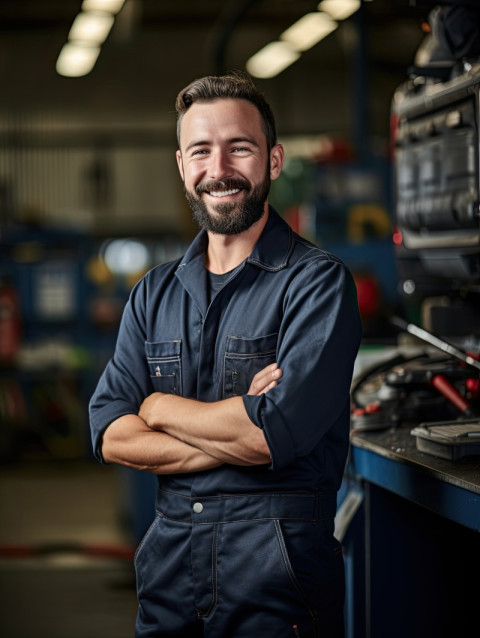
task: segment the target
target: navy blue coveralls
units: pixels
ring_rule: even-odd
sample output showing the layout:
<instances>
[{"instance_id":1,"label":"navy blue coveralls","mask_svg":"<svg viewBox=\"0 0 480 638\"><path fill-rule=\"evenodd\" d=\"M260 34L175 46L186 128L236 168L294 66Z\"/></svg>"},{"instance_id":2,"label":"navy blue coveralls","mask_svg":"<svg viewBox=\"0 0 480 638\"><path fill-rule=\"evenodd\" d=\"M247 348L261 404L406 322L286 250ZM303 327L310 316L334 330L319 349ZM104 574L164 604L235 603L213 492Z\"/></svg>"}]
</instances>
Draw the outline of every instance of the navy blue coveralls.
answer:
<instances>
[{"instance_id":1,"label":"navy blue coveralls","mask_svg":"<svg viewBox=\"0 0 480 638\"><path fill-rule=\"evenodd\" d=\"M94 451L101 462L101 435L112 421L126 414L137 414L143 399L156 390L210 402L237 395L242 396L249 418L264 431L271 455L271 465L248 467L225 464L204 472L158 476L157 517L138 548L135 558L139 603L136 638L171 636L226 638L343 636L344 577L341 547L333 536L333 521L348 448L350 404L349 395L353 366L362 333L353 279L342 261L296 235L271 207L266 227L249 257L231 275L209 303L205 265L206 233L200 232L182 259L153 268L133 289L123 315L115 353L105 370L89 405ZM246 395L254 374L276 360L284 373L277 387L260 396Z\"/></svg>"}]
</instances>

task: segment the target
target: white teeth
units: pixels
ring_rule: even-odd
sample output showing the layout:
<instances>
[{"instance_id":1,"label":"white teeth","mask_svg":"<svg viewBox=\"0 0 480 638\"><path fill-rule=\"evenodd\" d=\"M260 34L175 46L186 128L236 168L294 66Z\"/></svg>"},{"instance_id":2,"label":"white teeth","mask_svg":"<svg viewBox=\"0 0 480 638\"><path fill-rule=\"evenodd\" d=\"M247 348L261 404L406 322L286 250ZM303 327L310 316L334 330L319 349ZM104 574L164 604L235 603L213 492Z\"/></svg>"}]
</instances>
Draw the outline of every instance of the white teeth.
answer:
<instances>
[{"instance_id":1,"label":"white teeth","mask_svg":"<svg viewBox=\"0 0 480 638\"><path fill-rule=\"evenodd\" d=\"M237 193L241 190L239 189L230 189L232 190L220 191L210 191L209 194L214 197L220 197L232 195Z\"/></svg>"}]
</instances>

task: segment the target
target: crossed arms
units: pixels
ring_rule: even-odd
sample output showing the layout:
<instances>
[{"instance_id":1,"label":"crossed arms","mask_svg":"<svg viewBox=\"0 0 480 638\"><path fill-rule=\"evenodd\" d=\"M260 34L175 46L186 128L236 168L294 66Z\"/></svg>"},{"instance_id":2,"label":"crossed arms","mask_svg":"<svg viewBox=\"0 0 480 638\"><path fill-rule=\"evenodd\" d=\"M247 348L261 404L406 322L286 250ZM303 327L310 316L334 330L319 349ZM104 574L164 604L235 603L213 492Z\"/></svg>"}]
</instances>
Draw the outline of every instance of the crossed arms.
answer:
<instances>
[{"instance_id":1,"label":"crossed arms","mask_svg":"<svg viewBox=\"0 0 480 638\"><path fill-rule=\"evenodd\" d=\"M102 452L105 461L159 474L168 474L199 471L213 468L225 463L237 465L262 465L270 462L270 453L262 430L253 424L247 414L241 396L211 403L202 402L173 395L156 392L147 397L140 407L138 415L131 414L120 417L110 424L103 435ZM268 366L255 375L248 391L249 395L260 395L275 387L283 372L276 363Z\"/></svg>"}]
</instances>

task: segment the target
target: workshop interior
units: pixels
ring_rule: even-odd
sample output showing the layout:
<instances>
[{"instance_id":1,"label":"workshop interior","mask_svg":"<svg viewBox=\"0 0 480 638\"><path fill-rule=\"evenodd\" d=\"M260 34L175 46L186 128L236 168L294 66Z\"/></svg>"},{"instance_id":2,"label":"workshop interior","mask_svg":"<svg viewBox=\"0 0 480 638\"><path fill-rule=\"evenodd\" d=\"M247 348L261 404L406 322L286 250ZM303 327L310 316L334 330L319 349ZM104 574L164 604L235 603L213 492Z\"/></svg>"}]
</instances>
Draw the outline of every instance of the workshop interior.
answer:
<instances>
[{"instance_id":1,"label":"workshop interior","mask_svg":"<svg viewBox=\"0 0 480 638\"><path fill-rule=\"evenodd\" d=\"M351 390L351 447L338 505L335 533L344 548L346 589L345 620L347 638L453 638L475 635L480 587L480 198L480 7L477 1L371 0L204 0L97 0L4 0L0 4L0 488L0 633L3 638L121 638L133 635L136 604L132 558L154 515L155 477L124 468L99 465L91 455L87 403L113 350L122 310L133 284L154 265L181 256L196 233L177 174L174 105L176 92L194 78L232 68L248 69L271 103L287 158L282 176L272 184L270 202L297 232L339 256L354 274L364 333ZM82 28L93 15L101 20L99 40L86 42ZM313 16L308 35L292 28L308 16ZM270 44L277 46L272 62L262 55Z\"/></svg>"}]
</instances>

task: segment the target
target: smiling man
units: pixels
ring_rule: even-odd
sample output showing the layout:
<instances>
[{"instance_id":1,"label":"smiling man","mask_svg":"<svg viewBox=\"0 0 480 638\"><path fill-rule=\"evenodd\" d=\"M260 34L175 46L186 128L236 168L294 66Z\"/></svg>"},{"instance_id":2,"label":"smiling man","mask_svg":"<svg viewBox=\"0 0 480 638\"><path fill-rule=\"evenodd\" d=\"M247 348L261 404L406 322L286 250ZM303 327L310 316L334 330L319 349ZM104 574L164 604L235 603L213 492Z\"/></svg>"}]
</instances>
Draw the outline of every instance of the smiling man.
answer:
<instances>
[{"instance_id":1,"label":"smiling man","mask_svg":"<svg viewBox=\"0 0 480 638\"><path fill-rule=\"evenodd\" d=\"M350 273L338 259L296 235L268 204L269 185L281 172L285 152L277 142L272 111L247 74L238 72L223 76L202 78L187 86L177 97L178 166L190 207L201 230L182 259L153 268L134 288L124 312L114 357L107 365L90 404L93 447L99 460L153 472L158 475L157 516L135 555L139 604L136 638L171 636L222 638L343 636L343 563L340 544L332 537L337 494L342 478L348 446L351 376L361 334L355 289Z\"/></svg>"}]
</instances>

